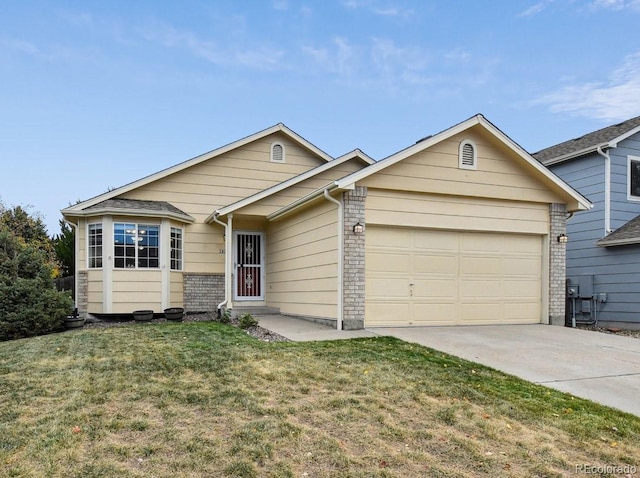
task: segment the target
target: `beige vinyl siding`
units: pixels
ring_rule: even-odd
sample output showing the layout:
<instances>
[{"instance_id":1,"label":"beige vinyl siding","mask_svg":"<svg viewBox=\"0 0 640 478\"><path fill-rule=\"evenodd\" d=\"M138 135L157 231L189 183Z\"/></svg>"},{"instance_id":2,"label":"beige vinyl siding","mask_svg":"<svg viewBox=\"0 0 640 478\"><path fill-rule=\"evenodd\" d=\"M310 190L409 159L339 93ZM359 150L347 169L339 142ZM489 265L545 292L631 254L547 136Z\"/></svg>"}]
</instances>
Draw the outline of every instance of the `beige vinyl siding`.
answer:
<instances>
[{"instance_id":1,"label":"beige vinyl siding","mask_svg":"<svg viewBox=\"0 0 640 478\"><path fill-rule=\"evenodd\" d=\"M239 210L236 214L266 216L291 203L327 185L332 182L356 171L362 169L362 162L356 158L339 165L277 193Z\"/></svg>"},{"instance_id":2,"label":"beige vinyl siding","mask_svg":"<svg viewBox=\"0 0 640 478\"><path fill-rule=\"evenodd\" d=\"M170 307L183 307L183 272L172 271L170 274Z\"/></svg>"},{"instance_id":3,"label":"beige vinyl siding","mask_svg":"<svg viewBox=\"0 0 640 478\"><path fill-rule=\"evenodd\" d=\"M101 269L88 269L87 284L88 313L103 313L103 274Z\"/></svg>"},{"instance_id":4,"label":"beige vinyl siding","mask_svg":"<svg viewBox=\"0 0 640 478\"><path fill-rule=\"evenodd\" d=\"M548 204L438 195L375 189L369 189L366 204L366 224L414 226L430 228L513 232L539 234L546 234L549 229L549 208Z\"/></svg>"},{"instance_id":5,"label":"beige vinyl siding","mask_svg":"<svg viewBox=\"0 0 640 478\"><path fill-rule=\"evenodd\" d=\"M511 151L478 126L458 135L454 136L364 179L359 185L375 188L396 189L408 191L428 191L433 194L456 195L545 203L564 202L561 198L549 190L548 185L541 182L538 175L531 174L534 168L527 165ZM478 170L459 169L458 162L459 144L465 139L470 139L476 144Z\"/></svg>"},{"instance_id":6,"label":"beige vinyl siding","mask_svg":"<svg viewBox=\"0 0 640 478\"><path fill-rule=\"evenodd\" d=\"M160 270L125 270L114 269L113 273L112 296L113 300L112 313L131 313L135 310L144 309L150 309L157 313L162 312L161 274Z\"/></svg>"},{"instance_id":7,"label":"beige vinyl siding","mask_svg":"<svg viewBox=\"0 0 640 478\"><path fill-rule=\"evenodd\" d=\"M204 224L205 219L215 210L275 185L325 163L325 161L317 157L281 134L275 134L265 138L258 140L209 160L146 185L122 195L123 198L145 200L167 201L193 217L197 221L184 227L185 252L184 257L184 271L195 273L224 273L224 255L219 252L225 247L222 227L216 224ZM286 163L275 163L270 161L270 147L273 142L278 142L286 147Z\"/></svg>"},{"instance_id":8,"label":"beige vinyl siding","mask_svg":"<svg viewBox=\"0 0 640 478\"><path fill-rule=\"evenodd\" d=\"M337 276L338 255L337 247L338 219L337 208L334 204L327 202L271 224L268 229L267 250L267 284L266 297L268 305L280 308L282 313L296 315L337 319Z\"/></svg>"}]
</instances>

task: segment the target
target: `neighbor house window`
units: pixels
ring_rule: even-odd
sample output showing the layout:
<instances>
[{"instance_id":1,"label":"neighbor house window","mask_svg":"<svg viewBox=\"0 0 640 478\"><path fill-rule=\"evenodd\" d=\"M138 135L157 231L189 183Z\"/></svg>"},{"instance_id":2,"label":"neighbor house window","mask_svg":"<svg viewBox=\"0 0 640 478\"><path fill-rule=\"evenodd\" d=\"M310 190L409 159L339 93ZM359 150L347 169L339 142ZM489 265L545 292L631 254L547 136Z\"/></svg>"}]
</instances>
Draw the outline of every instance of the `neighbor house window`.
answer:
<instances>
[{"instance_id":1,"label":"neighbor house window","mask_svg":"<svg viewBox=\"0 0 640 478\"><path fill-rule=\"evenodd\" d=\"M271 147L271 161L273 162L277 162L284 163L285 161L285 152L284 147L282 144L278 143L274 143Z\"/></svg>"},{"instance_id":2,"label":"neighbor house window","mask_svg":"<svg viewBox=\"0 0 640 478\"><path fill-rule=\"evenodd\" d=\"M477 153L475 144L470 140L465 140L460 143L459 150L459 167L462 169L477 169Z\"/></svg>"},{"instance_id":3,"label":"neighbor house window","mask_svg":"<svg viewBox=\"0 0 640 478\"><path fill-rule=\"evenodd\" d=\"M102 268L102 224L100 223L88 225L88 268Z\"/></svg>"},{"instance_id":4,"label":"neighbor house window","mask_svg":"<svg viewBox=\"0 0 640 478\"><path fill-rule=\"evenodd\" d=\"M637 199L640 200L640 157L636 157L630 156L628 159L629 169L628 174L629 194L629 198Z\"/></svg>"},{"instance_id":5,"label":"neighbor house window","mask_svg":"<svg viewBox=\"0 0 640 478\"><path fill-rule=\"evenodd\" d=\"M114 268L159 268L159 248L160 226L156 225L148 225L129 223L114 223Z\"/></svg>"},{"instance_id":6,"label":"neighbor house window","mask_svg":"<svg viewBox=\"0 0 640 478\"><path fill-rule=\"evenodd\" d=\"M182 234L183 234L182 229L171 227L171 270L182 270L182 253L183 249Z\"/></svg>"}]
</instances>

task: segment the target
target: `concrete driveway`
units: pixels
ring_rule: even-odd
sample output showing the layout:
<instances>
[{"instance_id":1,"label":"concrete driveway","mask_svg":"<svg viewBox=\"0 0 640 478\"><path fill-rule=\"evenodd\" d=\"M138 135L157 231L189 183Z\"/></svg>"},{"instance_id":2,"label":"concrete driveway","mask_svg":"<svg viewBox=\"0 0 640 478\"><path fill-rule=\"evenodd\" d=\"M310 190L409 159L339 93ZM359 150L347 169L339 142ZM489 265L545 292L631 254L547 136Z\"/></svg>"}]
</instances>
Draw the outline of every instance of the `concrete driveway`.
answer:
<instances>
[{"instance_id":1,"label":"concrete driveway","mask_svg":"<svg viewBox=\"0 0 640 478\"><path fill-rule=\"evenodd\" d=\"M373 328L369 330L379 335L390 336L416 343L503 371L521 378L628 412L640 416L640 339L556 326L541 325L521 325L393 328Z\"/></svg>"}]
</instances>

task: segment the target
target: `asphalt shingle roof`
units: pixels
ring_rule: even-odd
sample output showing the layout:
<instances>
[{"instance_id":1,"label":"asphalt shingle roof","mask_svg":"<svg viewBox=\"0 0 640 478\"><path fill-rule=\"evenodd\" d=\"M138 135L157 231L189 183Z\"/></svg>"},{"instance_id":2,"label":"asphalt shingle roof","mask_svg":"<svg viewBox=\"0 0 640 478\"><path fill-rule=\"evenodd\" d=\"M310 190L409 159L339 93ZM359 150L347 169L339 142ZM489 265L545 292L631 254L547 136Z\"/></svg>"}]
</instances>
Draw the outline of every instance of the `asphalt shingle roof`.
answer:
<instances>
[{"instance_id":1,"label":"asphalt shingle roof","mask_svg":"<svg viewBox=\"0 0 640 478\"><path fill-rule=\"evenodd\" d=\"M116 210L120 210L128 212L134 211L155 212L153 213L165 214L169 213L186 217L190 217L188 214L168 202L162 201L139 200L116 198L111 198L91 206L84 209L86 211L107 209Z\"/></svg>"},{"instance_id":2,"label":"asphalt shingle roof","mask_svg":"<svg viewBox=\"0 0 640 478\"><path fill-rule=\"evenodd\" d=\"M628 120L584 135L547 148L532 154L537 160L543 163L547 161L581 151L589 149L610 141L624 134L640 125L640 116Z\"/></svg>"},{"instance_id":3,"label":"asphalt shingle roof","mask_svg":"<svg viewBox=\"0 0 640 478\"><path fill-rule=\"evenodd\" d=\"M625 245L636 244L640 243L640 217L639 215L625 224L596 243L598 246L609 247L607 246Z\"/></svg>"}]
</instances>

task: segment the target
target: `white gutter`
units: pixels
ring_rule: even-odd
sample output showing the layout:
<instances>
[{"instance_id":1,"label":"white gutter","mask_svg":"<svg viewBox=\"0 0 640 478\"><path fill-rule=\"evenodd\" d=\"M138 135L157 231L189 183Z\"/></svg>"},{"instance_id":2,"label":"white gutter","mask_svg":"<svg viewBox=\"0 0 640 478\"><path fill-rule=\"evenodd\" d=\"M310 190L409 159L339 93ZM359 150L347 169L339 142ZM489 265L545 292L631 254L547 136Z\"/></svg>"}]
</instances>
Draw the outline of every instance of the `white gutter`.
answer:
<instances>
[{"instance_id":1,"label":"white gutter","mask_svg":"<svg viewBox=\"0 0 640 478\"><path fill-rule=\"evenodd\" d=\"M337 200L330 195L328 189L324 189L324 197L329 201L335 203L338 207L338 262L337 287L338 291L337 304L337 324L336 329L342 331L343 327L343 260L344 223L343 206L342 202Z\"/></svg>"},{"instance_id":2,"label":"white gutter","mask_svg":"<svg viewBox=\"0 0 640 478\"><path fill-rule=\"evenodd\" d=\"M218 219L219 211L216 211L211 218L214 222L224 227L225 233L224 235L225 239L225 296L223 301L217 306L217 310L222 310L220 309L228 304L228 309L232 309L231 294L231 267L232 245L232 222L233 214L228 214L228 221L226 224Z\"/></svg>"},{"instance_id":3,"label":"white gutter","mask_svg":"<svg viewBox=\"0 0 640 478\"><path fill-rule=\"evenodd\" d=\"M612 232L611 225L611 159L608 150L603 152L603 145L599 145L596 152L604 158L604 163L605 175L604 179L605 185L604 210L605 236Z\"/></svg>"}]
</instances>

